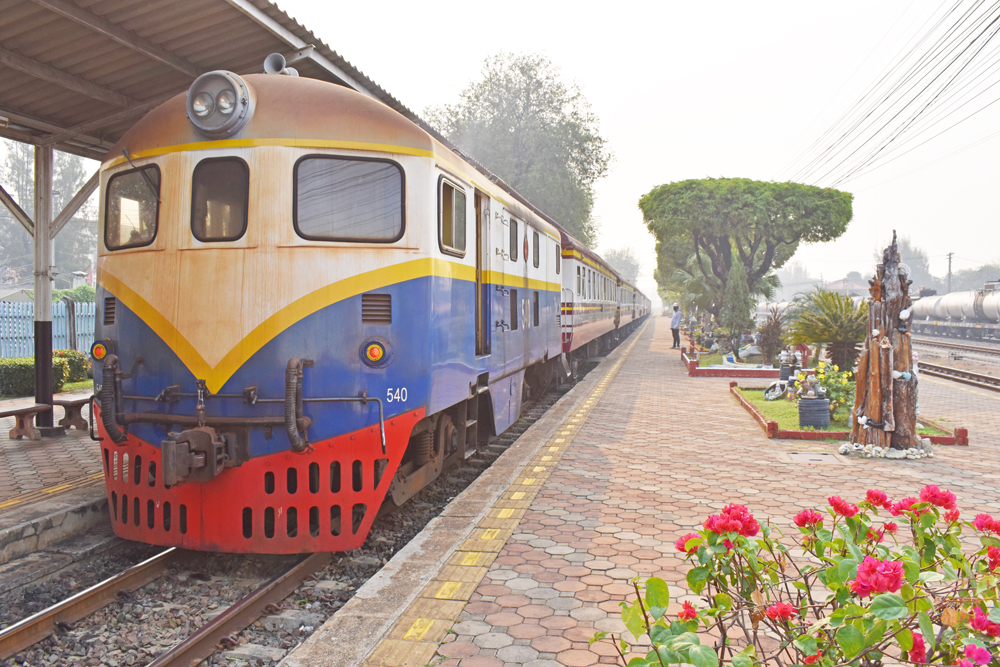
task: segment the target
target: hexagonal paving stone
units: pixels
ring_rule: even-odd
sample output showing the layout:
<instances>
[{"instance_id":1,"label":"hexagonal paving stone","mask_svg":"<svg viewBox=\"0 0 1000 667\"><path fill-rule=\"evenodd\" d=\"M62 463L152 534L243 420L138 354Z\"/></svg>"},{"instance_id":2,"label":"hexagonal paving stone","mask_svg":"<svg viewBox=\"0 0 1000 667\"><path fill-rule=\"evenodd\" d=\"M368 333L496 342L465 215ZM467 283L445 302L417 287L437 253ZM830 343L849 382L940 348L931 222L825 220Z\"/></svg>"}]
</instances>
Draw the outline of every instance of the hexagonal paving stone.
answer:
<instances>
[{"instance_id":1,"label":"hexagonal paving stone","mask_svg":"<svg viewBox=\"0 0 1000 667\"><path fill-rule=\"evenodd\" d=\"M492 626L486 623L479 621L466 620L454 625L453 630L459 635L468 635L473 636L488 633L492 628Z\"/></svg>"},{"instance_id":2,"label":"hexagonal paving stone","mask_svg":"<svg viewBox=\"0 0 1000 667\"><path fill-rule=\"evenodd\" d=\"M608 613L599 608L595 607L585 606L570 611L570 616L575 619L580 621L595 622L606 618Z\"/></svg>"},{"instance_id":3,"label":"hexagonal paving stone","mask_svg":"<svg viewBox=\"0 0 1000 667\"><path fill-rule=\"evenodd\" d=\"M512 644L514 639L507 634L499 633L485 633L476 637L473 642L477 647L488 649L499 649Z\"/></svg>"},{"instance_id":4,"label":"hexagonal paving stone","mask_svg":"<svg viewBox=\"0 0 1000 667\"><path fill-rule=\"evenodd\" d=\"M538 656L538 651L528 646L508 646L497 651L497 658L507 663L523 664L535 660Z\"/></svg>"},{"instance_id":5,"label":"hexagonal paving stone","mask_svg":"<svg viewBox=\"0 0 1000 667\"><path fill-rule=\"evenodd\" d=\"M557 659L560 664L569 667L586 667L597 663L599 659L598 655L588 650L575 649L571 649L558 654Z\"/></svg>"},{"instance_id":6,"label":"hexagonal paving stone","mask_svg":"<svg viewBox=\"0 0 1000 667\"><path fill-rule=\"evenodd\" d=\"M516 610L517 614L526 618L540 619L553 615L553 609L546 605L533 604L520 607Z\"/></svg>"}]
</instances>

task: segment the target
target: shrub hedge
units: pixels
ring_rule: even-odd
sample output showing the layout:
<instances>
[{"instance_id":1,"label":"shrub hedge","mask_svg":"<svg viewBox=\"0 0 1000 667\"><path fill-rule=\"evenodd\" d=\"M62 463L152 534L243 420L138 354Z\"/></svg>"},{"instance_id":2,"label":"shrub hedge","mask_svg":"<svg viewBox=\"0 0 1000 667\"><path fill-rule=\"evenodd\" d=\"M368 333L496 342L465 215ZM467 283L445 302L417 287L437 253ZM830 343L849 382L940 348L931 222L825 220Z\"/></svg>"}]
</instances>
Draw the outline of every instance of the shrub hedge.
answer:
<instances>
[{"instance_id":1,"label":"shrub hedge","mask_svg":"<svg viewBox=\"0 0 1000 667\"><path fill-rule=\"evenodd\" d=\"M69 373L66 382L80 382L88 379L88 371L90 364L89 360L85 354L81 352L73 350L53 350L53 358L57 358L66 359L69 367Z\"/></svg>"},{"instance_id":2,"label":"shrub hedge","mask_svg":"<svg viewBox=\"0 0 1000 667\"><path fill-rule=\"evenodd\" d=\"M35 392L34 358L18 358L16 359L0 359L0 396L32 396ZM61 391L70 371L70 367L67 359L54 357L52 361L53 393Z\"/></svg>"}]
</instances>

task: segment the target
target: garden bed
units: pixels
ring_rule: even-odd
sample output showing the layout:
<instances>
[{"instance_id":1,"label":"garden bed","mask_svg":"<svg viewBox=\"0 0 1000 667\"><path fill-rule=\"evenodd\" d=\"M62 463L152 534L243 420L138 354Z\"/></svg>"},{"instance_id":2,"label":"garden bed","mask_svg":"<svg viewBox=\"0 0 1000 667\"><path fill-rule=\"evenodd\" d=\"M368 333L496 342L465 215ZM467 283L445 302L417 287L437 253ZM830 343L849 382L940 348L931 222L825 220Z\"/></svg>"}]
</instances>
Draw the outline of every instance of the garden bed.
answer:
<instances>
[{"instance_id":1,"label":"garden bed","mask_svg":"<svg viewBox=\"0 0 1000 667\"><path fill-rule=\"evenodd\" d=\"M782 399L777 401L766 401L763 397L764 387L739 387L737 382L733 381L730 385L730 391L764 430L768 438L814 440L847 441L850 437L851 431L846 417L832 420L830 430L802 430L798 428L798 415L796 402ZM968 445L968 430L963 428L957 428L953 431L927 420L919 419L918 433L923 437L929 438L934 445Z\"/></svg>"}]
</instances>

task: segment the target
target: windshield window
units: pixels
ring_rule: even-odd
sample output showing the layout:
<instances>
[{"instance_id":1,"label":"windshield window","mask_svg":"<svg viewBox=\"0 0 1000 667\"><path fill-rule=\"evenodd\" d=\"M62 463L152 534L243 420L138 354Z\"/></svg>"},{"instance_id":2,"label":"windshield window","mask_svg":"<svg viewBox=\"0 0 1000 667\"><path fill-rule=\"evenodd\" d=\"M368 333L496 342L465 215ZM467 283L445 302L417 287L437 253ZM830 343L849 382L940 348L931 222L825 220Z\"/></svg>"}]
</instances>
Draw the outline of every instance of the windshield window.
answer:
<instances>
[{"instance_id":1,"label":"windshield window","mask_svg":"<svg viewBox=\"0 0 1000 667\"><path fill-rule=\"evenodd\" d=\"M156 236L159 204L160 174L159 168L154 164L116 174L108 181L105 210L105 246L112 250L145 246L151 244Z\"/></svg>"}]
</instances>

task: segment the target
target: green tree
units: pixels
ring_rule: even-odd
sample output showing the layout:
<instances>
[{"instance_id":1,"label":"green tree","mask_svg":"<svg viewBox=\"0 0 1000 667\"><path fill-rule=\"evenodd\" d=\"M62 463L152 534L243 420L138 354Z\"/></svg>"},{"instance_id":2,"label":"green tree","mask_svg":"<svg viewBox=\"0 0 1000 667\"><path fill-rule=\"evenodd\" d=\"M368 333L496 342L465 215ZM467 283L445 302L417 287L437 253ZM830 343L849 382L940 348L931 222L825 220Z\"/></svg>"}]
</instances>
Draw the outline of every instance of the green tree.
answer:
<instances>
[{"instance_id":1,"label":"green tree","mask_svg":"<svg viewBox=\"0 0 1000 667\"><path fill-rule=\"evenodd\" d=\"M606 174L611 160L606 141L598 132L598 121L579 89L560 80L558 69L547 59L539 55L501 53L485 60L481 80L465 88L456 104L430 108L424 113L428 121L465 152L494 172L584 243L591 245L595 239L596 225L591 216L595 182Z\"/></svg>"},{"instance_id":2,"label":"green tree","mask_svg":"<svg viewBox=\"0 0 1000 667\"><path fill-rule=\"evenodd\" d=\"M721 310L721 324L730 334L734 352L738 349L740 340L744 331L751 328L753 324L753 317L754 301L750 295L747 278L741 262L735 261L727 277L726 287Z\"/></svg>"},{"instance_id":3,"label":"green tree","mask_svg":"<svg viewBox=\"0 0 1000 667\"><path fill-rule=\"evenodd\" d=\"M862 299L856 306L852 297L829 291L816 290L798 300L790 318L790 323L785 339L791 345L802 343L826 344L833 364L846 371L854 367L858 354L857 346L865 339L868 321L868 302Z\"/></svg>"},{"instance_id":4,"label":"green tree","mask_svg":"<svg viewBox=\"0 0 1000 667\"><path fill-rule=\"evenodd\" d=\"M953 275L952 286L953 291L979 290L983 288L985 282L991 282L1000 281L1000 265L993 263L989 263L973 269L967 269L958 271ZM945 289L939 289L939 293L943 293Z\"/></svg>"},{"instance_id":5,"label":"green tree","mask_svg":"<svg viewBox=\"0 0 1000 667\"><path fill-rule=\"evenodd\" d=\"M801 242L811 243L833 240L843 233L852 217L853 195L836 190L789 182L779 183L720 178L681 181L658 186L642 197L639 202L647 226L657 239L658 266L661 276L671 275L673 269L685 267L690 257L694 257L708 286L720 296L724 293L733 264L741 264L751 293L757 290L760 282L791 258ZM717 298L714 303L721 305L723 299Z\"/></svg>"},{"instance_id":6,"label":"green tree","mask_svg":"<svg viewBox=\"0 0 1000 667\"><path fill-rule=\"evenodd\" d=\"M913 245L909 238L904 237L897 240L897 244L900 261L910 267L910 279L912 283L912 289L919 289L923 288L934 289L940 292L945 292L945 284L943 280L934 276L930 273L928 256L924 250ZM882 253L878 252L875 259L877 264L882 261Z\"/></svg>"},{"instance_id":7,"label":"green tree","mask_svg":"<svg viewBox=\"0 0 1000 667\"><path fill-rule=\"evenodd\" d=\"M58 271L54 287L58 289L72 286L72 271L86 271L91 268L97 240L97 192L91 198L63 228L56 237L54 262ZM33 243L31 237L4 207L0 207L0 284L29 287L33 282ZM6 158L0 166L0 183L30 217L34 215L34 150L32 146L18 142L2 140ZM57 215L84 184L96 166L80 157L55 150L53 176L53 215Z\"/></svg>"},{"instance_id":8,"label":"green tree","mask_svg":"<svg viewBox=\"0 0 1000 667\"><path fill-rule=\"evenodd\" d=\"M633 284L636 282L640 268L640 262L636 254L632 248L628 247L610 250L604 254L604 258L624 279Z\"/></svg>"}]
</instances>

